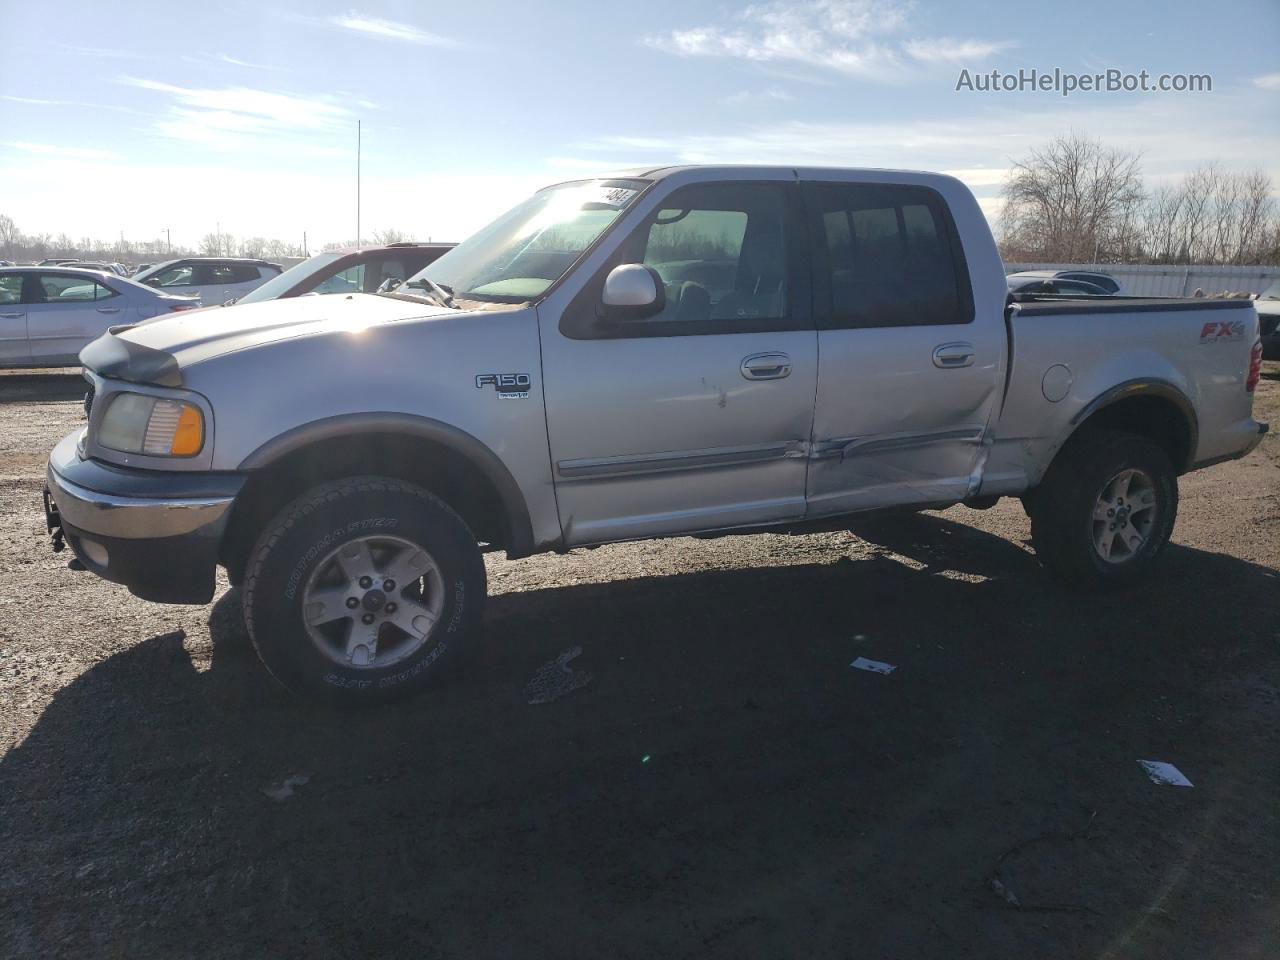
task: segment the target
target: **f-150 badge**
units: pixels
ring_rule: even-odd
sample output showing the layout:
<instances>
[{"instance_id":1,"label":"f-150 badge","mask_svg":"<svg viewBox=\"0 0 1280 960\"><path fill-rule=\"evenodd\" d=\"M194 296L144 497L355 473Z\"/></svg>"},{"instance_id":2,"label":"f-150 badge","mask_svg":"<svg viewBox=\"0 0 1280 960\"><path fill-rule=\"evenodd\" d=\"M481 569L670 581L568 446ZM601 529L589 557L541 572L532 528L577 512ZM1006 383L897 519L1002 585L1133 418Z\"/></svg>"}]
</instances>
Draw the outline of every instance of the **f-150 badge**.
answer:
<instances>
[{"instance_id":1,"label":"f-150 badge","mask_svg":"<svg viewBox=\"0 0 1280 960\"><path fill-rule=\"evenodd\" d=\"M477 389L482 389L487 386L493 386L499 399L528 399L531 382L530 375L523 373L506 373L504 374L486 374L476 375L475 384Z\"/></svg>"}]
</instances>

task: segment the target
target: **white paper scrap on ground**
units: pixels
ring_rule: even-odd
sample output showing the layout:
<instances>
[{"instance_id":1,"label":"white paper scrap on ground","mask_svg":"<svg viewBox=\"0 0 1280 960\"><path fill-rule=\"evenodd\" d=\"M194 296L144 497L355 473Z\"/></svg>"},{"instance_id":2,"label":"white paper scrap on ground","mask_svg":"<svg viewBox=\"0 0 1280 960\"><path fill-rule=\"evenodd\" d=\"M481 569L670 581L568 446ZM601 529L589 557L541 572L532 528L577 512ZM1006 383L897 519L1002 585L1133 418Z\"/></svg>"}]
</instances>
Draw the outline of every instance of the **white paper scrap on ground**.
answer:
<instances>
[{"instance_id":1,"label":"white paper scrap on ground","mask_svg":"<svg viewBox=\"0 0 1280 960\"><path fill-rule=\"evenodd\" d=\"M858 656L849 666L863 670L887 675L891 673L896 669L895 665Z\"/></svg>"},{"instance_id":2,"label":"white paper scrap on ground","mask_svg":"<svg viewBox=\"0 0 1280 960\"><path fill-rule=\"evenodd\" d=\"M580 656L582 652L581 646L575 646L563 652L556 658L544 664L527 684L525 692L530 705L551 703L591 682L593 675L589 672L573 670L569 665L571 661Z\"/></svg>"},{"instance_id":3,"label":"white paper scrap on ground","mask_svg":"<svg viewBox=\"0 0 1280 960\"><path fill-rule=\"evenodd\" d=\"M1177 767L1172 764L1164 762L1147 760L1138 760L1139 764L1143 767L1151 780L1156 784L1189 787L1194 786Z\"/></svg>"},{"instance_id":4,"label":"white paper scrap on ground","mask_svg":"<svg viewBox=\"0 0 1280 960\"><path fill-rule=\"evenodd\" d=\"M275 784L262 788L262 792L268 797L278 802L283 802L294 794L295 788L308 784L310 780L310 775L303 773L298 773L286 777Z\"/></svg>"}]
</instances>

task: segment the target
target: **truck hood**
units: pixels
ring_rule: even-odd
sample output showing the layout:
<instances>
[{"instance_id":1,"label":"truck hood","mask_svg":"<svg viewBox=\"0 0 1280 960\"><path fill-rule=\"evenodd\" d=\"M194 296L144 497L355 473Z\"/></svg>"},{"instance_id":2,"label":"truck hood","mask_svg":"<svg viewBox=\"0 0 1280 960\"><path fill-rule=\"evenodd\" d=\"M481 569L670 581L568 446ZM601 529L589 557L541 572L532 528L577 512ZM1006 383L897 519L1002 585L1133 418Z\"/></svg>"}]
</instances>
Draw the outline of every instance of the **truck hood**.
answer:
<instances>
[{"instance_id":1,"label":"truck hood","mask_svg":"<svg viewBox=\"0 0 1280 960\"><path fill-rule=\"evenodd\" d=\"M80 354L81 364L105 377L170 386L182 385L181 368L227 353L294 338L359 330L388 323L458 313L443 307L396 298L365 294L299 297L233 307L184 312L132 327L116 328L89 344Z\"/></svg>"}]
</instances>

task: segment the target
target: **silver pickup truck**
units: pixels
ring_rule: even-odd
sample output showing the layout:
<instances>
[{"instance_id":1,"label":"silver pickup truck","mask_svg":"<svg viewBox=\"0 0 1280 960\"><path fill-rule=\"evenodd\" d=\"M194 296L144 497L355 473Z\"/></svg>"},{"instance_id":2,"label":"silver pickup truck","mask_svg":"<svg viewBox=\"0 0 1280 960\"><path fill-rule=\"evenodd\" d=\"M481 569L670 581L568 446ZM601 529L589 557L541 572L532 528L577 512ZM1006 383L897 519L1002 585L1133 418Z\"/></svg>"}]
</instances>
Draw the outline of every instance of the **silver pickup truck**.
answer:
<instances>
[{"instance_id":1,"label":"silver pickup truck","mask_svg":"<svg viewBox=\"0 0 1280 960\"><path fill-rule=\"evenodd\" d=\"M1176 516L1179 474L1250 452L1266 428L1250 416L1260 362L1257 315L1250 301L1010 298L997 248L975 199L960 182L942 175L877 170L671 166L544 188L394 290L244 305L113 330L83 350L89 423L52 451L45 508L57 548L65 537L80 565L152 601L208 603L218 564L241 586L249 635L269 671L294 692L345 703L379 700L419 690L479 627L486 588L482 549L504 548L509 557L631 539L829 528L852 513L889 508L986 507L1005 495L1023 499L1042 564L1076 586L1119 585L1145 572L1168 541Z\"/></svg>"}]
</instances>

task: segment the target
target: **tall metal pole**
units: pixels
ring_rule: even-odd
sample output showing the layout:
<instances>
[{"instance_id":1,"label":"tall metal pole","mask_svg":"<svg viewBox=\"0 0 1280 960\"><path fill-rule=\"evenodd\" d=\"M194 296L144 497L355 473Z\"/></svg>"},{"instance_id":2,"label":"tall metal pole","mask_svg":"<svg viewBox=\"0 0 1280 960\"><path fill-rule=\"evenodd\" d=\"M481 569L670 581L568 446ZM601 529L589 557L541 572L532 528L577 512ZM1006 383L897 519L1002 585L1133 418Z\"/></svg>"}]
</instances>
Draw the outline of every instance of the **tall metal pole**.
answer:
<instances>
[{"instance_id":1,"label":"tall metal pole","mask_svg":"<svg viewBox=\"0 0 1280 960\"><path fill-rule=\"evenodd\" d=\"M172 253L171 239L170 228L166 227L166 237L167 255Z\"/></svg>"},{"instance_id":2,"label":"tall metal pole","mask_svg":"<svg viewBox=\"0 0 1280 960\"><path fill-rule=\"evenodd\" d=\"M357 171L356 194L356 233L355 242L357 246L360 244L360 204L361 198L360 194L361 182L361 153L362 123L359 119L357 122Z\"/></svg>"}]
</instances>

